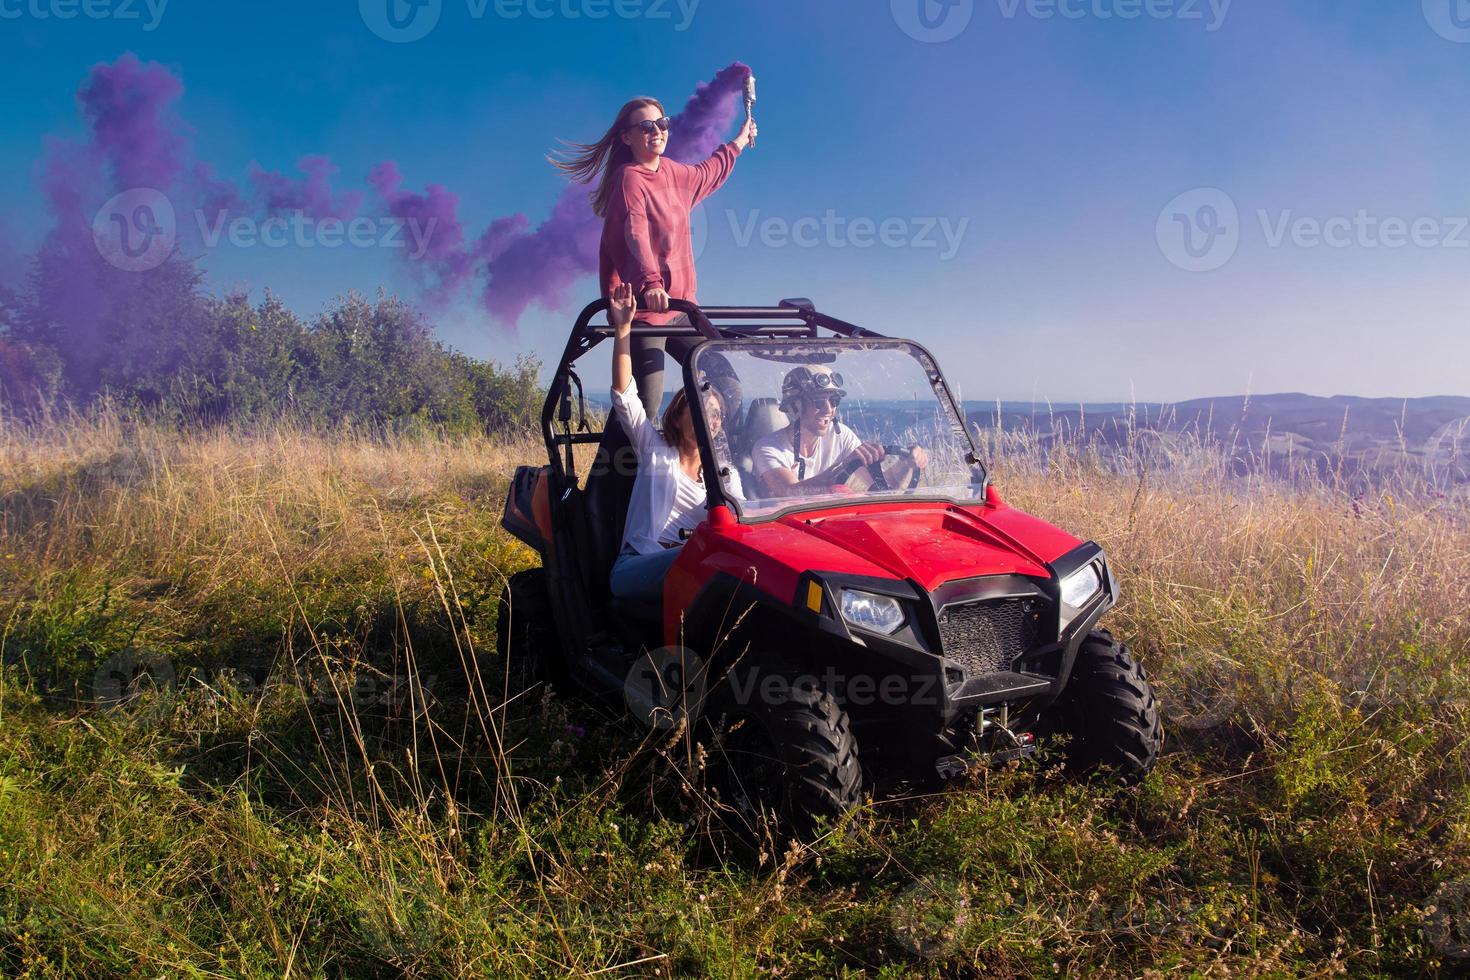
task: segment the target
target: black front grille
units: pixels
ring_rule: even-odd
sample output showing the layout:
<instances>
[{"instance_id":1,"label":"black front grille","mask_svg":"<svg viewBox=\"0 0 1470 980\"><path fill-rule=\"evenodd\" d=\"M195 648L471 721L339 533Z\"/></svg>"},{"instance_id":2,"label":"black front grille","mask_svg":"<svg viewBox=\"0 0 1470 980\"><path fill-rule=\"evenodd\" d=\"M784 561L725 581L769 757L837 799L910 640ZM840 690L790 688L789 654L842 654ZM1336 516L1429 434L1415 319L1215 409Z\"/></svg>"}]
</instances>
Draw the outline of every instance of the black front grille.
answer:
<instances>
[{"instance_id":1,"label":"black front grille","mask_svg":"<svg viewBox=\"0 0 1470 980\"><path fill-rule=\"evenodd\" d=\"M944 657L961 665L971 674L1008 671L1017 657L1037 645L1040 629L1040 602L1028 599L1005 599L969 603L947 607L940 612L939 623Z\"/></svg>"}]
</instances>

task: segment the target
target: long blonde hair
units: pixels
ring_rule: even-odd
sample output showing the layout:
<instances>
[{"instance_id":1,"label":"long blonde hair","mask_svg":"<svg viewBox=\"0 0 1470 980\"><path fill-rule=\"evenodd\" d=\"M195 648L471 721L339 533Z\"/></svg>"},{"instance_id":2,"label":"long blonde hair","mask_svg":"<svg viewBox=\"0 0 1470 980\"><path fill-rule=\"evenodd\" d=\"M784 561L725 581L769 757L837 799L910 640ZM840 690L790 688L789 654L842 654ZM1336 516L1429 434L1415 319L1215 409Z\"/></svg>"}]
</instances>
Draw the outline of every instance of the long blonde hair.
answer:
<instances>
[{"instance_id":1,"label":"long blonde hair","mask_svg":"<svg viewBox=\"0 0 1470 980\"><path fill-rule=\"evenodd\" d=\"M620 137L628 127L631 114L647 106L654 106L662 116L666 114L663 105L653 97L638 97L626 103L619 112L614 123L600 140L591 144L567 142L569 156L562 159L548 155L550 162L569 177L584 183L597 182L597 187L590 197L594 213L599 217L605 216L612 189L610 185L613 177L624 164L633 162L632 150Z\"/></svg>"}]
</instances>

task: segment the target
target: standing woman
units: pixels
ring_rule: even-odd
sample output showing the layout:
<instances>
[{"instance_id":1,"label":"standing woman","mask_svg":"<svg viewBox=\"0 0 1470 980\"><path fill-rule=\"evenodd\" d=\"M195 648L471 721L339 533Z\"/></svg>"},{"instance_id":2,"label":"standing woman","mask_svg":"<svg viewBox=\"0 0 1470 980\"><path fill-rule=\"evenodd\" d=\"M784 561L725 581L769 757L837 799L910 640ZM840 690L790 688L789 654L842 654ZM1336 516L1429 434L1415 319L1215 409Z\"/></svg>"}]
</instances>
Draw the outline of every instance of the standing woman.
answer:
<instances>
[{"instance_id":1,"label":"standing woman","mask_svg":"<svg viewBox=\"0 0 1470 980\"><path fill-rule=\"evenodd\" d=\"M682 314L669 312L670 298L697 302L697 285L690 230L690 211L727 181L740 154L758 134L754 120L747 120L736 138L718 147L708 159L694 166L664 158L670 122L660 102L646 97L632 100L622 107L613 125L596 144L575 146L580 152L566 161L552 161L566 174L585 183L598 181L592 200L594 212L605 221L600 243L599 273L603 298L610 298L621 283L631 284L643 313L640 319L653 325L680 322ZM662 400L665 338L633 338L633 371L647 416L657 417ZM694 341L675 338L669 349L681 361Z\"/></svg>"}]
</instances>

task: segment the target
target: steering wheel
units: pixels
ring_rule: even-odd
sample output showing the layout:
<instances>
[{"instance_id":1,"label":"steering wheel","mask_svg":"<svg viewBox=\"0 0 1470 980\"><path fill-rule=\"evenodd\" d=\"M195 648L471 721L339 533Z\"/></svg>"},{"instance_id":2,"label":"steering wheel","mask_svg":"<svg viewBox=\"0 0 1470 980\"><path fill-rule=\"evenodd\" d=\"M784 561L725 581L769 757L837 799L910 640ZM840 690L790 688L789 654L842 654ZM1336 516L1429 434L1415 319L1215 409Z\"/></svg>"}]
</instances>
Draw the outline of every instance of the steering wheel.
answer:
<instances>
[{"instance_id":1,"label":"steering wheel","mask_svg":"<svg viewBox=\"0 0 1470 980\"><path fill-rule=\"evenodd\" d=\"M891 492L896 489L890 486L883 471L883 463L887 458L913 459L911 450L902 446L886 444L882 446L883 454L880 458L865 466L873 479L868 489L880 492ZM842 466L834 475L834 485L844 485L863 465L860 459L854 458ZM918 486L923 471L914 466L910 480L903 492L910 492Z\"/></svg>"}]
</instances>

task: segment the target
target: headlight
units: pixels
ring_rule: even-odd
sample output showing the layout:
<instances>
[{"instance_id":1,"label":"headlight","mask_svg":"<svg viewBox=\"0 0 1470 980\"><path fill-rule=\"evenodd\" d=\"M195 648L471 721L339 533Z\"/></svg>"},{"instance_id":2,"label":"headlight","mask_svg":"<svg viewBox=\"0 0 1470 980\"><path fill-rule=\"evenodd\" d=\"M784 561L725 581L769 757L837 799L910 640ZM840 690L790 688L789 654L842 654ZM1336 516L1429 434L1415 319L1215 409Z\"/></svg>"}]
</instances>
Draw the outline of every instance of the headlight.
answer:
<instances>
[{"instance_id":1,"label":"headlight","mask_svg":"<svg viewBox=\"0 0 1470 980\"><path fill-rule=\"evenodd\" d=\"M884 635L891 635L903 625L904 615L900 602L894 598L865 592L843 589L841 601L841 612L844 619L853 626Z\"/></svg>"},{"instance_id":2,"label":"headlight","mask_svg":"<svg viewBox=\"0 0 1470 980\"><path fill-rule=\"evenodd\" d=\"M1060 595L1062 607L1060 611L1060 628L1064 632L1083 607L1097 595L1102 584L1097 562L1093 562L1074 572L1060 582Z\"/></svg>"},{"instance_id":3,"label":"headlight","mask_svg":"<svg viewBox=\"0 0 1470 980\"><path fill-rule=\"evenodd\" d=\"M1101 586L1101 580L1095 562L1077 570L1060 582L1060 595L1062 603L1075 609L1081 608L1097 593Z\"/></svg>"}]
</instances>

